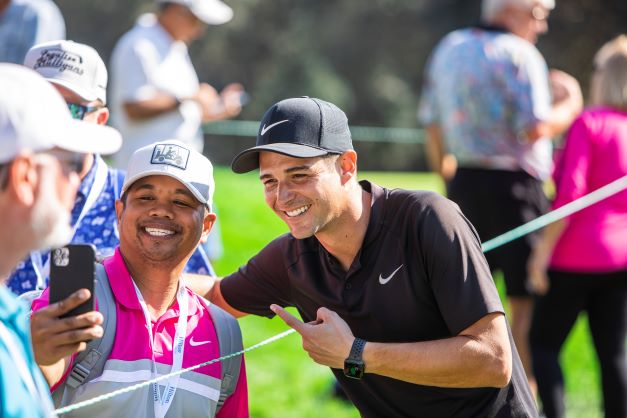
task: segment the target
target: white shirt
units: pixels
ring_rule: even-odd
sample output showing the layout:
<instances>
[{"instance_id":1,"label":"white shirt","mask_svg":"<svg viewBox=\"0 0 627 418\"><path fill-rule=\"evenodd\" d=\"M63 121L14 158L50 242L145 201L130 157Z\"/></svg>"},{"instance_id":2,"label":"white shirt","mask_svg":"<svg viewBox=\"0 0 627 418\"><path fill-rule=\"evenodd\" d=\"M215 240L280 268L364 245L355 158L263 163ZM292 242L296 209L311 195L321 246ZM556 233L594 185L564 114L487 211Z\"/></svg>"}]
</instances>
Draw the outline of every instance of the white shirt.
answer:
<instances>
[{"instance_id":1,"label":"white shirt","mask_svg":"<svg viewBox=\"0 0 627 418\"><path fill-rule=\"evenodd\" d=\"M152 118L138 121L129 119L123 108L123 103L129 101L139 101L149 99L160 92L183 98L195 95L199 87L199 81L184 42L174 40L158 22L154 14L146 14L139 17L135 26L120 39L113 50L111 61L110 105L112 125L120 131L124 139L122 147L114 157L114 166L121 168L125 168L133 152L139 148L159 140L170 139L178 139L202 153L203 141L201 129L201 110L198 104L189 100L184 102L176 109Z\"/></svg>"},{"instance_id":2,"label":"white shirt","mask_svg":"<svg viewBox=\"0 0 627 418\"><path fill-rule=\"evenodd\" d=\"M0 62L9 62L22 65L27 52L33 45L47 41L65 39L66 35L65 23L62 15L55 3L49 0L11 0L4 12L0 13Z\"/></svg>"}]
</instances>

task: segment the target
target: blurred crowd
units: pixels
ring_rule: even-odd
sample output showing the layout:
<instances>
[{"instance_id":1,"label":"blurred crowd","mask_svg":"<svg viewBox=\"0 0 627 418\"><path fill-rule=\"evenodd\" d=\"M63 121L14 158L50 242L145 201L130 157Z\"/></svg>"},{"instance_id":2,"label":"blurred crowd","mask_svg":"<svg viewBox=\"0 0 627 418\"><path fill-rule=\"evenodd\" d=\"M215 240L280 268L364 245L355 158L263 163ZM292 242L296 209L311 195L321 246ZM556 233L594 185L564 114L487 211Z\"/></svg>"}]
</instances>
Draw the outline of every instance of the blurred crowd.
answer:
<instances>
[{"instance_id":1,"label":"blurred crowd","mask_svg":"<svg viewBox=\"0 0 627 418\"><path fill-rule=\"evenodd\" d=\"M203 123L237 117L247 96L243 85L235 81L219 91L197 77L188 48L210 26L226 24L233 18L233 9L219 0L155 0L153 12L142 15L115 45L108 67L93 47L66 39L64 17L52 0L0 0L0 212L6 219L0 238L0 417L53 416L53 409L117 388L102 376L139 371L119 368L105 358L126 360L133 348L120 349L122 324L134 333L122 305L139 310L139 328L150 330L149 350L132 358L153 362L146 373L167 373L170 369L156 370L155 351L172 370L194 364L184 360L178 342L188 323L197 341L220 338L224 329L240 329L211 309L204 299L177 286L180 275L196 279L191 288L236 316L245 312L267 315L229 283L244 285L241 276L224 281L232 299L209 290L216 275L211 263L223 250L216 222L212 165L203 154ZM627 34L608 40L596 53L587 104L577 79L564 71L549 68L535 44L547 31L554 0L482 0L481 23L449 33L431 51L417 107L419 124L425 129L428 164L445 182L447 197L457 205L482 242L561 207L627 175ZM484 255L489 271L503 273L515 362L519 357L531 393L540 413L549 418L567 416L560 352L580 313L585 312L600 365L604 417L627 418L627 191L623 190L594 205ZM54 249L70 243L93 245L97 261L104 261L108 277L128 277L126 287L111 283L118 314L118 332L101 363L93 360L81 379L75 355L103 336L106 319L95 310L67 321L63 316L94 295L77 292L57 303L47 303ZM196 410L189 406L205 398L173 396L179 381L169 380L162 394L158 386L125 402L153 403L155 416L185 416L248 416L245 367L238 359L232 387L219 368L207 370L187 382L217 393L206 405ZM334 139L342 137L343 117L321 115L319 122L309 122L310 115L299 105L281 120L280 106L263 116L255 149L295 158L316 158L353 149L349 141L339 149L320 144L312 147L322 152L299 154L294 147L271 147L263 135L294 117L309 124L303 132L330 129ZM159 202L167 194L178 194L175 211L196 210L182 229L166 222L143 223L140 212L151 213L146 200ZM139 230L150 235L190 234L167 253L165 244L143 252ZM345 388L364 416L375 416L360 389L339 377L338 394ZM271 309L306 337L301 325L276 308ZM242 172L262 168L261 155ZM97 377L99 384L86 391L80 385ZM152 251L163 253L161 263L151 264ZM546 196L546 182L554 183L554 196ZM171 324L163 325L160 318L171 314ZM298 141L296 129L285 142ZM240 276L260 268L253 263ZM286 220L293 235L299 229ZM314 101L322 109L331 104ZM213 355L223 353L222 342Z\"/></svg>"}]
</instances>

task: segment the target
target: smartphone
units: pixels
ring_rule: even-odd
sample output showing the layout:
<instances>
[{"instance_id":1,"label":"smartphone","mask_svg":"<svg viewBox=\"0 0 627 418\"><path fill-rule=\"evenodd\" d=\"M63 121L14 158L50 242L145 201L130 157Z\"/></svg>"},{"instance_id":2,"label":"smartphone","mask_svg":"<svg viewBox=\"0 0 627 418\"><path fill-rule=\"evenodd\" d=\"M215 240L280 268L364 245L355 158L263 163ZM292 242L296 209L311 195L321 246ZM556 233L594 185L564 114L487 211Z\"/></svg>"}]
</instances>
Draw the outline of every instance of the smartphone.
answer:
<instances>
[{"instance_id":1,"label":"smartphone","mask_svg":"<svg viewBox=\"0 0 627 418\"><path fill-rule=\"evenodd\" d=\"M50 304L55 303L66 298L76 291L85 288L90 291L91 297L86 301L60 317L62 318L74 316L94 310L94 292L96 260L96 251L94 246L90 244L71 244L61 248L53 249L50 255L50 275L49 290Z\"/></svg>"}]
</instances>

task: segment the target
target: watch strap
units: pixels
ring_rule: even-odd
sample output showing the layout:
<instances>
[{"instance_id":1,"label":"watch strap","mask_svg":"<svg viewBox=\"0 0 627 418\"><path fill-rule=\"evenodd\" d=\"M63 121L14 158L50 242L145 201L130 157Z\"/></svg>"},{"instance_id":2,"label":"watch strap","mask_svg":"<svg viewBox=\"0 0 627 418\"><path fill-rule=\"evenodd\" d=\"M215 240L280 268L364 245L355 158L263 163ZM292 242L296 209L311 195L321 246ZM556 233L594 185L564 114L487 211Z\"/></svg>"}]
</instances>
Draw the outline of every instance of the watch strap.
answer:
<instances>
[{"instance_id":1,"label":"watch strap","mask_svg":"<svg viewBox=\"0 0 627 418\"><path fill-rule=\"evenodd\" d=\"M352 345L350 353L347 360L362 361L363 350L364 350L366 343L366 341L360 338L356 337Z\"/></svg>"}]
</instances>

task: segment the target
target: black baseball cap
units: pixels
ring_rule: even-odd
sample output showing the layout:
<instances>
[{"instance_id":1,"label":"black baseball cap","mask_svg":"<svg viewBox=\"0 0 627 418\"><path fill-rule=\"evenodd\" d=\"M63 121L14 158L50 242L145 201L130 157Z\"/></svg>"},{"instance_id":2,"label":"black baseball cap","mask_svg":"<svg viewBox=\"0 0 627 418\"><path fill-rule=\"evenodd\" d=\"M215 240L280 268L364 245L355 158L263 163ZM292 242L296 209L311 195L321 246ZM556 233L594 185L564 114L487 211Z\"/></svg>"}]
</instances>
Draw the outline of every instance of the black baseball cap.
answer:
<instances>
[{"instance_id":1,"label":"black baseball cap","mask_svg":"<svg viewBox=\"0 0 627 418\"><path fill-rule=\"evenodd\" d=\"M261 120L255 147L240 152L234 159L231 165L232 169L235 173L245 173L259 168L259 151L268 151L299 158L308 158L321 156L329 154L341 154L347 150L353 149L350 131L345 113L333 104L316 98L302 97L282 100L268 109Z\"/></svg>"}]
</instances>

